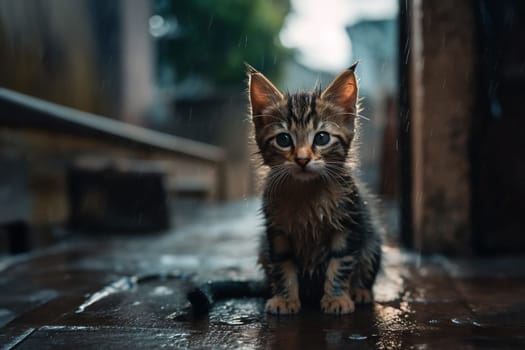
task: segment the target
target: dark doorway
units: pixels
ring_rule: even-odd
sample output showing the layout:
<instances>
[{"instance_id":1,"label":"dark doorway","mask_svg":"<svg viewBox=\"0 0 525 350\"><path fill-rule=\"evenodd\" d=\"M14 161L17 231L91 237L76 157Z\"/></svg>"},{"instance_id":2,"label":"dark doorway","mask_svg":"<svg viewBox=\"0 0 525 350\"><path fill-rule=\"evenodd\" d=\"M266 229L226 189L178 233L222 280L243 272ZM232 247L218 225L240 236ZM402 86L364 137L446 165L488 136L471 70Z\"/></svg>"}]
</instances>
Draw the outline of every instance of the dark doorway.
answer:
<instances>
[{"instance_id":1,"label":"dark doorway","mask_svg":"<svg viewBox=\"0 0 525 350\"><path fill-rule=\"evenodd\" d=\"M478 87L477 110L474 120L471 144L472 156L472 209L474 246L480 253L525 252L525 242L522 236L525 231L525 221L523 217L525 210L525 163L524 159L525 141L525 119L523 115L523 103L525 95L525 36L525 2L515 0L499 1L484 0L475 3L477 14L479 81Z\"/></svg>"}]
</instances>

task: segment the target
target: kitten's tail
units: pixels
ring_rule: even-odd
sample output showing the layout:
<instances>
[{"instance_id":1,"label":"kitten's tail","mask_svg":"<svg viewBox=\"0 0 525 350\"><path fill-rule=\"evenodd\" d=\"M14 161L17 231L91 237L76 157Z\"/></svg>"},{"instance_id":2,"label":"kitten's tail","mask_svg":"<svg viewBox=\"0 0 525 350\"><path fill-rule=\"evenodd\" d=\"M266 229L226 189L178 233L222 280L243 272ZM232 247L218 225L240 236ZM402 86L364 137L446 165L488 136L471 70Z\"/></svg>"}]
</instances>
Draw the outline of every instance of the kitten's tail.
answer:
<instances>
[{"instance_id":1,"label":"kitten's tail","mask_svg":"<svg viewBox=\"0 0 525 350\"><path fill-rule=\"evenodd\" d=\"M186 296L191 303L194 315L204 315L208 313L215 302L219 300L234 298L262 298L269 297L270 291L268 284L264 281L211 281L190 291Z\"/></svg>"}]
</instances>

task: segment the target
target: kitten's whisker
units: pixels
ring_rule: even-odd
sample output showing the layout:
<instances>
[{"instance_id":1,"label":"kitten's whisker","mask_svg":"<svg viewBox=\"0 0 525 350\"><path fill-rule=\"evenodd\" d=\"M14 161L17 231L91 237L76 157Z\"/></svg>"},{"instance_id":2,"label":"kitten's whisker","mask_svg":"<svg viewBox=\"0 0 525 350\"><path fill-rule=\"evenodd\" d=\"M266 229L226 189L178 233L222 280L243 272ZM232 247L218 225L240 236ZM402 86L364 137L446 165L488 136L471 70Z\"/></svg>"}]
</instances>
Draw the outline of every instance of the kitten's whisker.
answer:
<instances>
[{"instance_id":1,"label":"kitten's whisker","mask_svg":"<svg viewBox=\"0 0 525 350\"><path fill-rule=\"evenodd\" d=\"M261 156L262 154L263 153L259 150L254 152L249 156L253 157L257 156Z\"/></svg>"},{"instance_id":2,"label":"kitten's whisker","mask_svg":"<svg viewBox=\"0 0 525 350\"><path fill-rule=\"evenodd\" d=\"M333 169L338 169L342 170L342 171L346 169L345 165L343 162L339 161L324 161L325 165L329 166Z\"/></svg>"},{"instance_id":3,"label":"kitten's whisker","mask_svg":"<svg viewBox=\"0 0 525 350\"><path fill-rule=\"evenodd\" d=\"M288 176L289 175L286 166L278 165L280 166L274 166L268 176L267 181L267 185L269 188L269 195L273 195L278 189Z\"/></svg>"},{"instance_id":4,"label":"kitten's whisker","mask_svg":"<svg viewBox=\"0 0 525 350\"><path fill-rule=\"evenodd\" d=\"M329 164L325 165L325 168L330 171L334 172L334 173L339 175L341 176L345 175L343 173L344 169L339 167L335 167Z\"/></svg>"},{"instance_id":5,"label":"kitten's whisker","mask_svg":"<svg viewBox=\"0 0 525 350\"><path fill-rule=\"evenodd\" d=\"M280 190L282 185L285 181L287 177L286 174L281 174L277 180L276 181L274 185L272 190L272 194L274 195Z\"/></svg>"},{"instance_id":6,"label":"kitten's whisker","mask_svg":"<svg viewBox=\"0 0 525 350\"><path fill-rule=\"evenodd\" d=\"M337 181L339 184L340 185L344 186L345 182L345 179L340 176L329 171L327 171L327 175L331 178L332 181Z\"/></svg>"},{"instance_id":7,"label":"kitten's whisker","mask_svg":"<svg viewBox=\"0 0 525 350\"><path fill-rule=\"evenodd\" d=\"M280 169L278 170L272 169L268 177L268 184L273 187L274 186L275 186L277 182L282 175L282 171Z\"/></svg>"},{"instance_id":8,"label":"kitten's whisker","mask_svg":"<svg viewBox=\"0 0 525 350\"><path fill-rule=\"evenodd\" d=\"M347 168L347 164L345 162L337 161L325 161L325 164L333 168L334 169L339 169L344 172Z\"/></svg>"},{"instance_id":9,"label":"kitten's whisker","mask_svg":"<svg viewBox=\"0 0 525 350\"><path fill-rule=\"evenodd\" d=\"M330 165L326 165L324 168L324 169L328 175L329 175L337 180L341 181L341 184L345 184L347 181L347 179L342 175L338 169L331 168Z\"/></svg>"},{"instance_id":10,"label":"kitten's whisker","mask_svg":"<svg viewBox=\"0 0 525 350\"><path fill-rule=\"evenodd\" d=\"M281 186L286 180L288 176L288 173L285 171L283 171L281 175L276 184L276 189L279 189Z\"/></svg>"},{"instance_id":11,"label":"kitten's whisker","mask_svg":"<svg viewBox=\"0 0 525 350\"><path fill-rule=\"evenodd\" d=\"M332 178L338 178L338 180L341 176L339 174L328 167L325 167L323 170L324 172Z\"/></svg>"}]
</instances>

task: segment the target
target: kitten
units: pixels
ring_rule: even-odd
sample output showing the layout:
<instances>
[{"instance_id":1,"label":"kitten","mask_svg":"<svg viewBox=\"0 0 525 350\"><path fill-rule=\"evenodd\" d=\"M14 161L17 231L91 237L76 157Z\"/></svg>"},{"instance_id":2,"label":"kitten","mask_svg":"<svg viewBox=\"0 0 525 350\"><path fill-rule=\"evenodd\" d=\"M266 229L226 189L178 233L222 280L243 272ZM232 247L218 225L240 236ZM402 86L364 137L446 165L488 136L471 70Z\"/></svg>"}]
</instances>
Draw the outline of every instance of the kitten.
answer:
<instances>
[{"instance_id":1,"label":"kitten","mask_svg":"<svg viewBox=\"0 0 525 350\"><path fill-rule=\"evenodd\" d=\"M264 165L268 168L263 194L263 209L266 225L266 234L262 241L259 260L264 270L271 289L271 297L266 304L266 311L273 314L291 314L299 312L302 304L314 303L320 306L323 312L333 314L346 314L354 311L354 302L368 303L373 301L372 288L381 261L381 238L369 202L364 198L365 192L354 176L354 166L351 161L355 152L351 145L357 134L358 100L358 88L354 72L356 64L340 74L325 90L283 94L262 74L248 65L250 107L255 139Z\"/></svg>"}]
</instances>

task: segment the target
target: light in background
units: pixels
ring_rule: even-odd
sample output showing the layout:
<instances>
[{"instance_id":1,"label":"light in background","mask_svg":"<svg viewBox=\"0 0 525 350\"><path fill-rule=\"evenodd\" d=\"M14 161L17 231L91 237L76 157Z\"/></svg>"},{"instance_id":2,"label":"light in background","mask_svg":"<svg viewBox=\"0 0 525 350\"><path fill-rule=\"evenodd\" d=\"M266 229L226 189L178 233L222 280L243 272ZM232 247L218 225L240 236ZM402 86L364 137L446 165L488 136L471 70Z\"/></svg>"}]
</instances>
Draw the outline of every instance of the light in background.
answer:
<instances>
[{"instance_id":1,"label":"light in background","mask_svg":"<svg viewBox=\"0 0 525 350\"><path fill-rule=\"evenodd\" d=\"M310 68L334 73L347 67L352 59L351 40L346 32L345 27L364 19L372 20L377 19L394 18L397 14L397 0L374 0L370 1L350 0L327 0L323 1L311 0L292 0L292 11L288 16L280 36L281 41L286 47L299 49L298 59L300 63Z\"/></svg>"}]
</instances>

